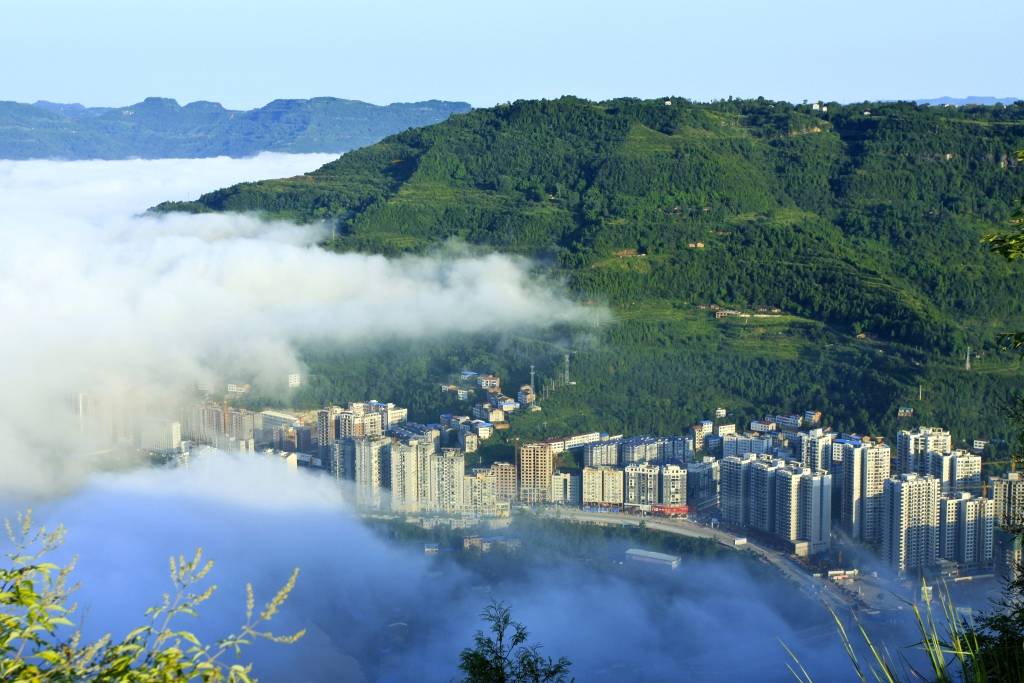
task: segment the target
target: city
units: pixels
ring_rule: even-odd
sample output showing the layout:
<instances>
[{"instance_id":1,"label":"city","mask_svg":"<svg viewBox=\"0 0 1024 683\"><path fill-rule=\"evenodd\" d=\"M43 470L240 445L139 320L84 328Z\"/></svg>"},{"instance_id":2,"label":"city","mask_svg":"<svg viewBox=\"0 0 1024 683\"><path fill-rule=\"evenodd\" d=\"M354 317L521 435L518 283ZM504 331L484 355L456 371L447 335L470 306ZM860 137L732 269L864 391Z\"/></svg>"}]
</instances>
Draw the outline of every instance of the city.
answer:
<instances>
[{"instance_id":1,"label":"city","mask_svg":"<svg viewBox=\"0 0 1024 683\"><path fill-rule=\"evenodd\" d=\"M512 438L514 459L479 462L480 445L513 427L519 413L542 411L532 384L521 385L512 397L503 392L499 376L464 370L454 382L440 387L464 400L470 415L443 414L431 424L410 422L407 408L374 400L329 406L316 411L249 410L231 404L249 390L246 384L227 384L223 400L200 400L185 407L180 420L140 419L135 443L159 461L185 466L206 447L275 457L293 468L321 474L351 485L356 507L367 514L387 514L466 526L471 520L500 528L515 509L530 509L583 523L648 525L670 533L714 539L730 548L755 552L801 584L824 576L833 604L875 609L880 602L854 598L833 586L874 582L874 591L895 590L895 584L842 560L866 550L897 579L1014 580L1021 561L1021 541L1008 528L1024 514L1024 481L1017 472L983 473L984 440L956 449L953 436L943 428L923 426L898 431L892 445L885 437L836 433L823 424L820 411L765 416L738 428L723 407L677 436L629 436L592 432L528 442ZM111 417L80 396L81 425L111 424ZM293 389L302 382L297 372L287 378Z\"/></svg>"},{"instance_id":2,"label":"city","mask_svg":"<svg viewBox=\"0 0 1024 683\"><path fill-rule=\"evenodd\" d=\"M1024 681L1024 74L1019 67L1024 3L897 3L615 2L417 3L235 0L92 4L53 0L5 4L0 47L0 267L0 682L623 683L638 681L989 683Z\"/></svg>"}]
</instances>

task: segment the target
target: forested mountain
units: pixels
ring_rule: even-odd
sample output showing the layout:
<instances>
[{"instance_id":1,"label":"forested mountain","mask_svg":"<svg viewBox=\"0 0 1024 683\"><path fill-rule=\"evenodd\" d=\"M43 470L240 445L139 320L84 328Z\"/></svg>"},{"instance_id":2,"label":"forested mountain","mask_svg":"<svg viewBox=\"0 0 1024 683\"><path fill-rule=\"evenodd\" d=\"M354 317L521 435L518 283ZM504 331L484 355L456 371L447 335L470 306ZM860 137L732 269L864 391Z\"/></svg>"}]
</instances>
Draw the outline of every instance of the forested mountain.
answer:
<instances>
[{"instance_id":1,"label":"forested mountain","mask_svg":"<svg viewBox=\"0 0 1024 683\"><path fill-rule=\"evenodd\" d=\"M936 382L947 381L968 346L991 353L992 373L1003 381L1019 372L995 360L995 335L1024 322L1024 272L989 254L979 240L984 233L1002 228L1024 191L1024 172L1014 154L1024 146L1024 104L950 108L901 103L795 105L758 99L696 104L681 99L589 101L566 97L555 101L523 101L455 116L438 125L402 132L300 177L240 185L207 194L195 202L163 204L158 210L253 211L300 220L330 220L337 228L328 248L393 253L422 250L450 238L537 257L563 275L581 298L612 303L623 323L607 335L619 338L624 353L643 347L652 355L631 370L694 381L695 344L720 348L714 364L744 363L743 381L715 377L706 398L744 400L756 388L766 402L791 403L801 393L793 377L815 378L801 362L813 355L819 381L809 395L878 425L898 401L909 402L925 375L947 362ZM700 303L747 309L778 307L802 322L758 339L764 327L707 326ZM838 387L876 396L853 409L837 398ZM852 355L830 360L821 356L846 348ZM994 401L993 384L978 390ZM758 362L786 360L773 370Z\"/></svg>"},{"instance_id":2,"label":"forested mountain","mask_svg":"<svg viewBox=\"0 0 1024 683\"><path fill-rule=\"evenodd\" d=\"M179 158L252 155L262 151L297 152L343 152L377 142L381 138L406 129L440 122L451 114L470 110L467 103L434 101L379 106L357 101L324 97L305 100L276 100L261 108L248 111L229 110L214 102L193 102L184 106L168 98L148 98L141 103L119 108L87 108L77 104L0 102L0 158L13 159L46 158L72 159Z\"/></svg>"}]
</instances>

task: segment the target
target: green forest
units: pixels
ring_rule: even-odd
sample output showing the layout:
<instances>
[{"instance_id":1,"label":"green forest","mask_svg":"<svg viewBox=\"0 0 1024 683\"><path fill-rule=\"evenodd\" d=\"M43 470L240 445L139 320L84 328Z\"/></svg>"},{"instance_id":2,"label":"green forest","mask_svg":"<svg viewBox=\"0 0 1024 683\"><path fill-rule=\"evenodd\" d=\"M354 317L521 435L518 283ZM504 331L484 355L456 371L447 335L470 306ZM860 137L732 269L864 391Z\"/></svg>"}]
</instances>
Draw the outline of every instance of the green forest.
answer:
<instances>
[{"instance_id":1,"label":"green forest","mask_svg":"<svg viewBox=\"0 0 1024 683\"><path fill-rule=\"evenodd\" d=\"M1024 104L943 108L902 102L810 105L755 99L696 103L681 99L589 101L568 97L551 101L524 101L454 115L442 123L394 135L300 177L240 185L212 192L193 202L167 202L158 211L248 211L301 221L328 221L335 229L325 248L391 254L427 251L450 240L533 257L544 274L562 279L579 300L611 306L615 319L596 330L566 330L528 338L499 335L417 345L414 352L309 350L314 380L301 394L302 401L340 400L366 394L407 401L423 419L447 404L435 387L444 374L468 364L499 371L515 382L525 381L530 362L552 377L565 352L573 351L573 385L553 391L541 414L523 418L515 429L525 434L589 428L677 433L721 404L745 418L768 412L821 408L838 428L888 434L898 427L897 406L915 408L909 423L934 422L950 427L960 439L1005 437L1010 431L999 404L1021 381L1017 356L999 350L998 334L1024 327L1024 271L989 252L981 236L1003 229L1024 192L1024 172L1014 152L1024 147ZM707 305L743 310L780 309L778 317L715 319ZM377 365L385 355L393 362L386 374ZM964 368L968 346L973 354L971 371Z\"/></svg>"}]
</instances>

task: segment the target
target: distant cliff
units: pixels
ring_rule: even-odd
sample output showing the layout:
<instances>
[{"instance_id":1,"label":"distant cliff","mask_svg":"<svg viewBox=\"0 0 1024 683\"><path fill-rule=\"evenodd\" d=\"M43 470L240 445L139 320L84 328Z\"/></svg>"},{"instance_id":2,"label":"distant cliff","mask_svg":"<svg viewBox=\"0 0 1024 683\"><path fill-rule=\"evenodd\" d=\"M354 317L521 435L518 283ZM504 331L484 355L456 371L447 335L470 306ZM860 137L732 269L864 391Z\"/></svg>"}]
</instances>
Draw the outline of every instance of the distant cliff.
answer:
<instances>
[{"instance_id":1,"label":"distant cliff","mask_svg":"<svg viewBox=\"0 0 1024 683\"><path fill-rule=\"evenodd\" d=\"M0 159L56 158L65 159L184 158L223 156L243 157L263 151L295 152L343 152L371 144L389 135L411 128L429 125L447 119L451 114L469 111L470 105L462 102L430 101L380 106L357 101L324 97L305 100L276 100L263 107L247 111L229 110L217 103L201 101L181 106L173 99L149 98L138 104L117 108L88 108L78 104L0 102Z\"/></svg>"}]
</instances>

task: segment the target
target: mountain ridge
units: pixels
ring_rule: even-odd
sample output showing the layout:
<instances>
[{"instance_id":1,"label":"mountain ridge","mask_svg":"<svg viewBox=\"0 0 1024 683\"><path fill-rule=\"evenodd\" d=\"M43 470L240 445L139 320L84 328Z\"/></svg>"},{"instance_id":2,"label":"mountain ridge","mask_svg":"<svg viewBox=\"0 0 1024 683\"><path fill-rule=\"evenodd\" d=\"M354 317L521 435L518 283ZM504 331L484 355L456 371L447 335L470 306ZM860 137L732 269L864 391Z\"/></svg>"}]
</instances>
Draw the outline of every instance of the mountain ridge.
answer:
<instances>
[{"instance_id":1,"label":"mountain ridge","mask_svg":"<svg viewBox=\"0 0 1024 683\"><path fill-rule=\"evenodd\" d=\"M1024 99L1020 97L967 96L962 97L941 96L943 97L916 99L917 104L926 104L940 106L990 106L998 104L1005 105L1011 105Z\"/></svg>"},{"instance_id":2,"label":"mountain ridge","mask_svg":"<svg viewBox=\"0 0 1024 683\"><path fill-rule=\"evenodd\" d=\"M265 151L342 153L373 143L386 136L413 127L429 125L471 108L467 103L436 100L380 105L337 98L279 99L252 110L228 110L218 102L198 101L182 105L172 98L152 97L125 107L85 107L76 103L58 103L39 100L34 104L0 101L0 159L54 158L59 159L191 158L220 156L243 157Z\"/></svg>"},{"instance_id":3,"label":"mountain ridge","mask_svg":"<svg viewBox=\"0 0 1024 683\"><path fill-rule=\"evenodd\" d=\"M301 220L330 219L338 226L333 246L396 253L452 238L532 255L553 254L568 271L583 295L605 294L617 299L644 292L670 298L674 288L707 301L787 306L801 315L856 326L858 330L928 347L959 348L956 314L979 316L970 307L992 308L978 292L958 291L959 284L933 282L923 291L916 279L934 277L898 260L927 253L937 270L942 270L943 249L962 249L1021 286L1021 278L984 252L981 225L996 231L1024 190L1024 179L1013 152L1024 145L1024 106L984 109L984 116L969 109L938 109L906 103L830 104L827 111L763 99L696 104L681 100L616 100L600 103L566 98L479 109L431 128L409 130L296 179L245 184L212 192L191 203L162 205L161 210L242 210ZM730 260L749 247L730 233L777 255L775 260L753 259L791 284L758 286L758 277L738 273ZM787 264L780 242L790 243L795 258L836 265L833 272L806 276L806 265ZM607 258L629 249L649 254L643 274ZM701 269L700 258L737 277L731 283ZM970 298L971 305L947 306L949 296ZM1024 317L1022 306L1007 302L1015 320ZM993 278L964 270L976 284ZM848 291L847 300L836 300L836 286ZM687 286L686 279L703 279L701 286Z\"/></svg>"},{"instance_id":4,"label":"mountain ridge","mask_svg":"<svg viewBox=\"0 0 1024 683\"><path fill-rule=\"evenodd\" d=\"M588 429L624 409L621 429L669 429L674 421L696 418L708 405L797 407L813 401L847 429L893 431L899 406L914 407L916 417L970 433L1007 434L1006 422L992 403L1019 384L1021 366L998 350L998 333L1024 327L1024 272L986 251L981 236L1004 228L1024 189L1024 168L1014 153L1024 147L1024 106L949 108L903 102L797 105L760 99L699 104L676 98L595 102L569 97L556 100L522 101L457 115L436 126L407 130L295 178L242 184L210 192L194 202L164 202L156 211L238 211L298 221L327 221L335 230L325 247L393 255L430 250L447 239L534 257L583 300L606 302L617 320L597 335L604 343L579 355L577 373L590 389L544 409L545 421L561 415L566 429ZM966 347L976 355L971 372L963 370Z\"/></svg>"}]
</instances>

